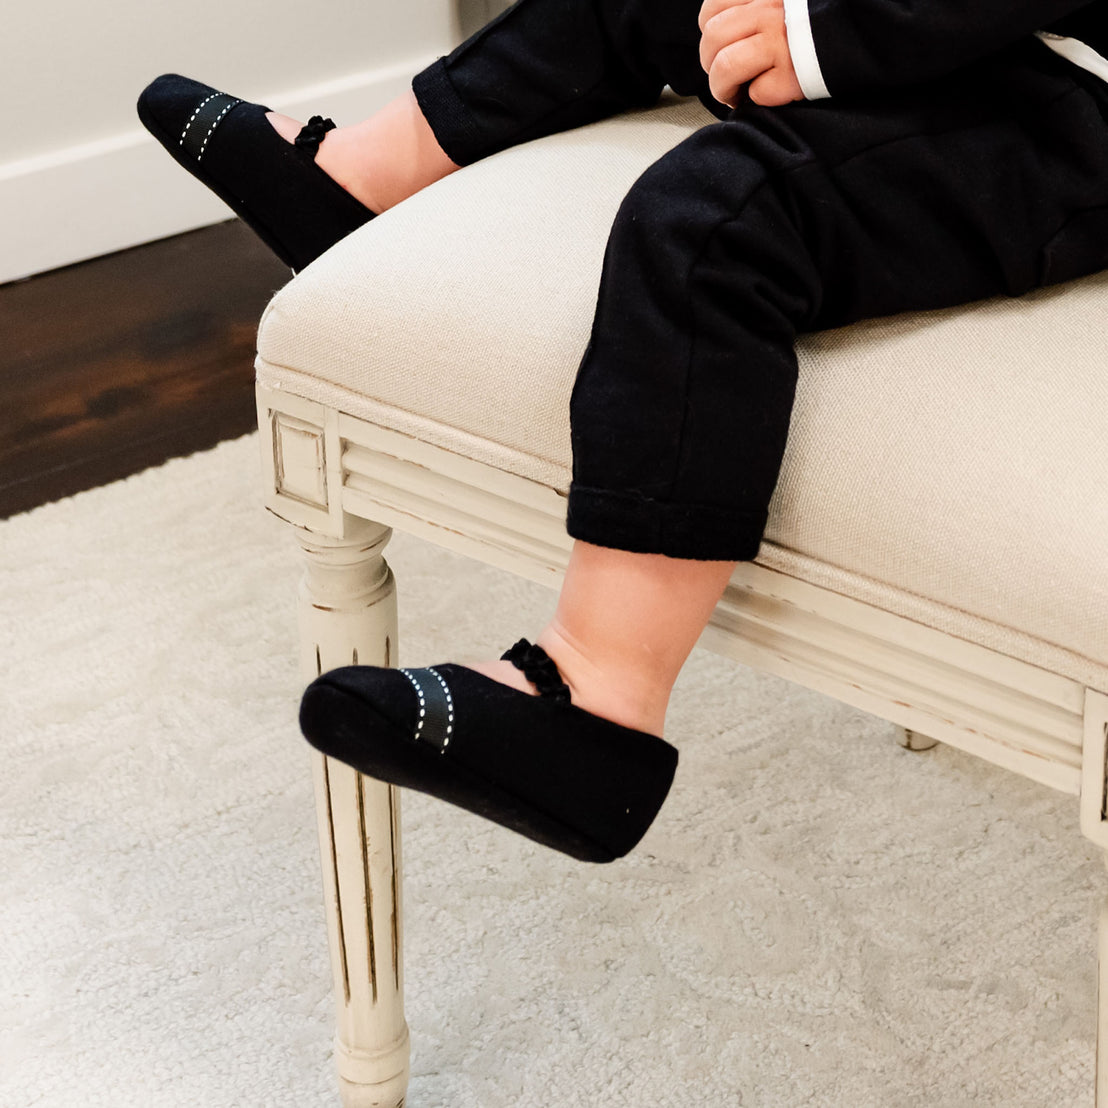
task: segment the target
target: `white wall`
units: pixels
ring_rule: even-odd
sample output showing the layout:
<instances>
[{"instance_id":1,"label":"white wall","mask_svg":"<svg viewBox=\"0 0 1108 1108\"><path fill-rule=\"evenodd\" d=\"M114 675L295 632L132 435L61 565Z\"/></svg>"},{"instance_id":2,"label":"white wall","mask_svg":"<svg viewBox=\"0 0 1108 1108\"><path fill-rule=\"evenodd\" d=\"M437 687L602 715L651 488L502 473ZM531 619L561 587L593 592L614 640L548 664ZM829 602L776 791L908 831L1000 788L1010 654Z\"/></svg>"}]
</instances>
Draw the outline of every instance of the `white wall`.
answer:
<instances>
[{"instance_id":1,"label":"white wall","mask_svg":"<svg viewBox=\"0 0 1108 1108\"><path fill-rule=\"evenodd\" d=\"M346 123L362 117L409 85L411 74L451 48L466 28L482 21L497 0L464 0L460 15L456 0L161 0L6 0L0 49L0 281L9 280L230 217L227 209L175 163L140 126L133 106L142 87L162 72L179 72L301 118L317 112Z\"/></svg>"}]
</instances>

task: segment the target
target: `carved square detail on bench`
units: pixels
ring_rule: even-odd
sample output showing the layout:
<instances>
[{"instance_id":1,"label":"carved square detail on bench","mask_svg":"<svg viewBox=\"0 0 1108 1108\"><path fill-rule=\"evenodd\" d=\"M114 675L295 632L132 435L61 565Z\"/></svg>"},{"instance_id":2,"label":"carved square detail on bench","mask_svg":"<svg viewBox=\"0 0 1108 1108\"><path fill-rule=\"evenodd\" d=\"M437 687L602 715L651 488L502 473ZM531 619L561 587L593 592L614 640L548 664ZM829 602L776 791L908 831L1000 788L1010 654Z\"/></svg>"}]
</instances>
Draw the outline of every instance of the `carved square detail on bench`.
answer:
<instances>
[{"instance_id":1,"label":"carved square detail on bench","mask_svg":"<svg viewBox=\"0 0 1108 1108\"><path fill-rule=\"evenodd\" d=\"M329 506L326 476L325 430L281 411L274 411L272 415L272 424L274 455L275 491L280 495L326 510Z\"/></svg>"}]
</instances>

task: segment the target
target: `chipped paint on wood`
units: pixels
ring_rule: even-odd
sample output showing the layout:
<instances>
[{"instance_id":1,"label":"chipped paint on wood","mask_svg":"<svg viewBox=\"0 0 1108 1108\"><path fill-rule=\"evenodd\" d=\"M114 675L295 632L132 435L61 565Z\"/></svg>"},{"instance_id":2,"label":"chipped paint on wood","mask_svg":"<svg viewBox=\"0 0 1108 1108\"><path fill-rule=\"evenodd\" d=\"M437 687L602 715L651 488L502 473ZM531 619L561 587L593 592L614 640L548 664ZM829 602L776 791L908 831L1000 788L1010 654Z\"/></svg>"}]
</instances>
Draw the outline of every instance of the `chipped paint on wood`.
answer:
<instances>
[{"instance_id":1,"label":"chipped paint on wood","mask_svg":"<svg viewBox=\"0 0 1108 1108\"><path fill-rule=\"evenodd\" d=\"M376 1005L378 999L378 991L375 941L373 919L373 891L370 873L369 852L369 839L366 827L365 782L363 775L358 773L356 777L362 869L365 892L365 916L366 938L369 962L369 975L373 1001Z\"/></svg>"}]
</instances>

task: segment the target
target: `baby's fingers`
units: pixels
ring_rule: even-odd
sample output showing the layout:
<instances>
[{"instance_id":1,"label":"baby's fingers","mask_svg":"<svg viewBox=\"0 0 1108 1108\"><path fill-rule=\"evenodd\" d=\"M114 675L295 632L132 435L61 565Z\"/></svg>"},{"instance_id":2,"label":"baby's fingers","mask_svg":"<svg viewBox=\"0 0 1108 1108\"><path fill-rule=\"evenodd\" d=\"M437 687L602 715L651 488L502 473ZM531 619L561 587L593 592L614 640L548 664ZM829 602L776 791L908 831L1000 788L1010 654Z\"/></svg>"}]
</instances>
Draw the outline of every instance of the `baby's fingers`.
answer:
<instances>
[{"instance_id":1,"label":"baby's fingers","mask_svg":"<svg viewBox=\"0 0 1108 1108\"><path fill-rule=\"evenodd\" d=\"M750 99L754 104L765 107L780 106L794 101L803 100L804 96L794 69L790 65L786 67L778 66L770 69L754 79L749 86L748 93Z\"/></svg>"},{"instance_id":2,"label":"baby's fingers","mask_svg":"<svg viewBox=\"0 0 1108 1108\"><path fill-rule=\"evenodd\" d=\"M750 2L750 0L704 0L698 18L699 29L703 32L708 22L717 15L729 8L740 7Z\"/></svg>"},{"instance_id":3,"label":"baby's fingers","mask_svg":"<svg viewBox=\"0 0 1108 1108\"><path fill-rule=\"evenodd\" d=\"M708 69L709 87L714 98L723 103L733 106L736 101L739 88L763 74L771 63L766 54L762 37L757 35L725 46L717 52Z\"/></svg>"},{"instance_id":4,"label":"baby's fingers","mask_svg":"<svg viewBox=\"0 0 1108 1108\"><path fill-rule=\"evenodd\" d=\"M719 53L729 46L751 37L760 31L757 22L750 17L752 9L729 6L710 18L704 25L699 46L699 56L701 65L705 72L709 72Z\"/></svg>"}]
</instances>

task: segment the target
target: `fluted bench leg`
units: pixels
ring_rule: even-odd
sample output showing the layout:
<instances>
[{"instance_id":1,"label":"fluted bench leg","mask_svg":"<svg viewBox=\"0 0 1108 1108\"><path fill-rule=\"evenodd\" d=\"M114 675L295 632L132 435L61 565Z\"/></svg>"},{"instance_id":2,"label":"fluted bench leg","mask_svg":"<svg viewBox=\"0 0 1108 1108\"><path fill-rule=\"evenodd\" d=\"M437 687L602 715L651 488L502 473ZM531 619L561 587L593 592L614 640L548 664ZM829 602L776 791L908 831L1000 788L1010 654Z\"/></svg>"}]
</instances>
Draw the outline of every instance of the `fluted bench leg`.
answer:
<instances>
[{"instance_id":1,"label":"fluted bench leg","mask_svg":"<svg viewBox=\"0 0 1108 1108\"><path fill-rule=\"evenodd\" d=\"M360 774L332 759L313 753L315 788L331 960L337 1006L336 1059L343 1104L348 1108L398 1108L404 1102L409 1072L409 1042L402 1001L401 878L398 790ZM384 526L356 521L347 528L347 538L335 539L296 529L307 563L300 594L300 631L303 676L308 680L329 669L350 664L395 665L397 629L395 589L392 573L381 554L392 533Z\"/></svg>"}]
</instances>

